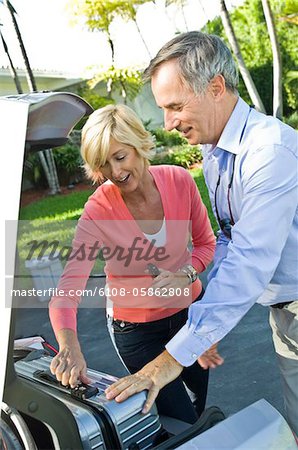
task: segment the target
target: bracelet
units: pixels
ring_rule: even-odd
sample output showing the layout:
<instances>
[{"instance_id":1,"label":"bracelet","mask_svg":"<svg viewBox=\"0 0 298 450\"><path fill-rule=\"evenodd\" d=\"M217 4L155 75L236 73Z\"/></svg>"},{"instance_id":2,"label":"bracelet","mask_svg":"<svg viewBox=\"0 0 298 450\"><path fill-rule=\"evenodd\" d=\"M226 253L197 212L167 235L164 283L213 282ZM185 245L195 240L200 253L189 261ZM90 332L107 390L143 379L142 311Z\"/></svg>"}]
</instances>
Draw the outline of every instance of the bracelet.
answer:
<instances>
[{"instance_id":1,"label":"bracelet","mask_svg":"<svg viewBox=\"0 0 298 450\"><path fill-rule=\"evenodd\" d=\"M191 284L196 281L197 277L197 272L193 266L189 264L188 264L184 266L178 271L180 271L184 273L188 276L189 280L189 284Z\"/></svg>"}]
</instances>

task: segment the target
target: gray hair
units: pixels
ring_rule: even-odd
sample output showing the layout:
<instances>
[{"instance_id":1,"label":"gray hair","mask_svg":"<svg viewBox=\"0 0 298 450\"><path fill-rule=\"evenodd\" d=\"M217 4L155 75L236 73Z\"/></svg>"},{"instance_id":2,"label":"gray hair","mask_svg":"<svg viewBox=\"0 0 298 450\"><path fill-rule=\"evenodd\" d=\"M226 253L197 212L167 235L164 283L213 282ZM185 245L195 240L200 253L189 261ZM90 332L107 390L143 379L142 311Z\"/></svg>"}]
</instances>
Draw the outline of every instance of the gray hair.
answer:
<instances>
[{"instance_id":1,"label":"gray hair","mask_svg":"<svg viewBox=\"0 0 298 450\"><path fill-rule=\"evenodd\" d=\"M239 79L237 68L231 53L227 46L218 36L197 31L191 31L177 36L163 46L152 60L149 65L145 70L143 76L144 81L149 81L160 66L165 62L173 59L177 60L180 70L180 74L183 79L193 91L197 94L204 92L210 82L215 76L220 74L224 77L227 89L237 94L237 87Z\"/></svg>"}]
</instances>

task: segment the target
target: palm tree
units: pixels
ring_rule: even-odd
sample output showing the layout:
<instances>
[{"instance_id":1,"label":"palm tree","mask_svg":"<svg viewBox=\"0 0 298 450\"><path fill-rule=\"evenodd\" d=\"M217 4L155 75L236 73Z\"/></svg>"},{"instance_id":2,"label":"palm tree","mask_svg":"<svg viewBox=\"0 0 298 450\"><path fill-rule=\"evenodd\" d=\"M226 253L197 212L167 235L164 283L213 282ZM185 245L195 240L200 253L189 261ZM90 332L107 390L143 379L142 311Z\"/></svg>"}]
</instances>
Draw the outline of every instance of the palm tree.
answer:
<instances>
[{"instance_id":1,"label":"palm tree","mask_svg":"<svg viewBox=\"0 0 298 450\"><path fill-rule=\"evenodd\" d=\"M203 1L202 0L198 0L201 10L202 10L205 17L207 23L209 20L209 18L205 8L203 4Z\"/></svg>"},{"instance_id":2,"label":"palm tree","mask_svg":"<svg viewBox=\"0 0 298 450\"><path fill-rule=\"evenodd\" d=\"M142 5L146 3L151 2L151 0L132 0L128 1L118 0L119 1L114 3L116 4L117 2L116 12L115 10L117 16L118 14L122 19L127 20L132 20L134 23L136 28L145 48L150 59L152 58L149 48L145 40L137 21L137 8Z\"/></svg>"},{"instance_id":3,"label":"palm tree","mask_svg":"<svg viewBox=\"0 0 298 450\"><path fill-rule=\"evenodd\" d=\"M166 0L166 2L165 6L167 7L173 4L176 4L180 9L184 23L186 31L189 31L188 28L187 22L185 14L184 7L186 3L186 0Z\"/></svg>"},{"instance_id":4,"label":"palm tree","mask_svg":"<svg viewBox=\"0 0 298 450\"><path fill-rule=\"evenodd\" d=\"M262 5L266 22L267 27L272 49L273 59L273 115L281 119L282 119L283 110L282 85L282 64L280 50L277 35L272 12L268 0L262 0Z\"/></svg>"},{"instance_id":5,"label":"palm tree","mask_svg":"<svg viewBox=\"0 0 298 450\"><path fill-rule=\"evenodd\" d=\"M135 12L132 16L131 19L134 23L137 29L139 35L142 41L145 48L150 59L152 58L152 56L150 52L149 48L147 44L139 27L136 16L136 10Z\"/></svg>"},{"instance_id":6,"label":"palm tree","mask_svg":"<svg viewBox=\"0 0 298 450\"><path fill-rule=\"evenodd\" d=\"M14 28L21 51L25 67L26 75L27 80L30 92L36 92L37 88L35 80L29 61L18 24L16 18L16 11L13 6L9 0L0 0L1 3L8 9ZM54 195L55 194L61 192L60 188L55 164L53 155L52 150L49 150L46 157L42 150L38 152L41 163L47 179L50 190L50 194Z\"/></svg>"},{"instance_id":7,"label":"palm tree","mask_svg":"<svg viewBox=\"0 0 298 450\"><path fill-rule=\"evenodd\" d=\"M298 15L297 0L285 0L285 2L283 2L282 9L279 14L278 16L278 20L287 22L293 24L298 25Z\"/></svg>"},{"instance_id":8,"label":"palm tree","mask_svg":"<svg viewBox=\"0 0 298 450\"><path fill-rule=\"evenodd\" d=\"M240 72L250 97L257 110L266 113L263 103L259 95L255 85L249 71L246 66L242 56L240 48L234 31L227 8L224 0L219 0L220 14L224 29L227 36L229 42L237 60L239 67Z\"/></svg>"},{"instance_id":9,"label":"palm tree","mask_svg":"<svg viewBox=\"0 0 298 450\"><path fill-rule=\"evenodd\" d=\"M2 33L0 28L0 35L4 50L7 55L9 61L9 65L10 71L16 87L18 94L22 94L23 93L20 81L17 73L10 55L8 47L5 41ZM1 23L0 26L2 25Z\"/></svg>"},{"instance_id":10,"label":"palm tree","mask_svg":"<svg viewBox=\"0 0 298 450\"><path fill-rule=\"evenodd\" d=\"M36 85L34 77L25 48L20 31L18 25L15 15L17 14L16 11L12 5L9 0L0 0L6 7L8 9L16 34L21 51L26 69L26 75L29 88L30 92L38 91L37 90Z\"/></svg>"}]
</instances>

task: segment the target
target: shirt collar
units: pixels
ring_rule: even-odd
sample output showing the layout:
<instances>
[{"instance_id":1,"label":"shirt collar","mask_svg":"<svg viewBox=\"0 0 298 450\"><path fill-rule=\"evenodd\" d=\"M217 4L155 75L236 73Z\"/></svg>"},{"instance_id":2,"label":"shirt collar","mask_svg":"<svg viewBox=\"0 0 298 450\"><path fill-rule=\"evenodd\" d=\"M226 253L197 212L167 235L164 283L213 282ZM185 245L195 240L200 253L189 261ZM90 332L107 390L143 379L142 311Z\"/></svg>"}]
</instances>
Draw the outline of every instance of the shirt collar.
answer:
<instances>
[{"instance_id":1,"label":"shirt collar","mask_svg":"<svg viewBox=\"0 0 298 450\"><path fill-rule=\"evenodd\" d=\"M239 97L234 109L221 135L216 147L225 150L234 154L238 154L240 151L240 145L241 140L247 121L250 110L249 105L243 100Z\"/></svg>"}]
</instances>

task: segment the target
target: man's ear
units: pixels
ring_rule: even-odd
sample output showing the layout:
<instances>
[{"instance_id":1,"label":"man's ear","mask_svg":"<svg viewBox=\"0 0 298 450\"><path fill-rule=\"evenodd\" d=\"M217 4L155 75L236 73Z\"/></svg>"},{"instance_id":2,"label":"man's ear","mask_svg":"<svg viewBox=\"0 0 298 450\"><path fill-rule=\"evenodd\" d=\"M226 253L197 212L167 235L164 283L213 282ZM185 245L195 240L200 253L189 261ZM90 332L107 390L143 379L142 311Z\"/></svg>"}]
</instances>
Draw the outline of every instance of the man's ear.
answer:
<instances>
[{"instance_id":1,"label":"man's ear","mask_svg":"<svg viewBox=\"0 0 298 450\"><path fill-rule=\"evenodd\" d=\"M211 94L212 94L215 101L220 101L225 93L226 93L226 86L224 77L220 74L214 77L210 82L209 87Z\"/></svg>"}]
</instances>

